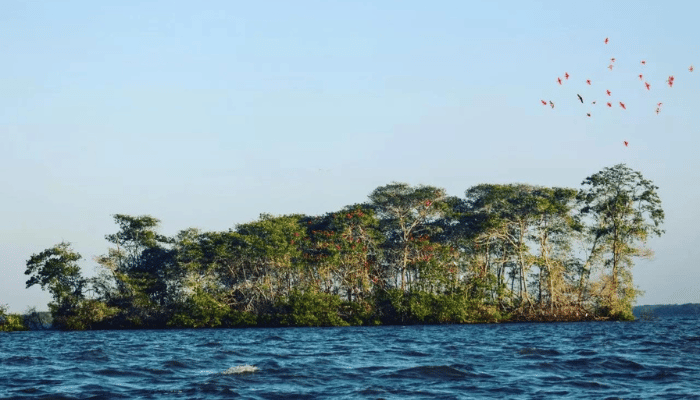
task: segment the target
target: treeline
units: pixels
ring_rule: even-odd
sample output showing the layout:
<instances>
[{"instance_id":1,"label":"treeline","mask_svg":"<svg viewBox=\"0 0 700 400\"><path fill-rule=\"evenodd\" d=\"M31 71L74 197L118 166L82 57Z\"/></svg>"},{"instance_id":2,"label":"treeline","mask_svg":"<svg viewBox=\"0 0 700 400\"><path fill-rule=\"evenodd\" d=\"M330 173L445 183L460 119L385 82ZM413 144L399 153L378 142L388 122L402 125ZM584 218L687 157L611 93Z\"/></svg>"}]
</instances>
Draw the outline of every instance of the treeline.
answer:
<instances>
[{"instance_id":1,"label":"treeline","mask_svg":"<svg viewBox=\"0 0 700 400\"><path fill-rule=\"evenodd\" d=\"M581 189L543 187L520 184L501 185L483 184L467 189L464 198L448 196L442 188L392 183L373 190L366 203L353 205L321 216L262 214L259 219L222 232L207 232L189 228L170 238L157 233L159 221L151 216L113 215L119 231L105 237L111 245L106 254L94 258L101 271L96 277L84 278L77 263L81 257L64 242L33 256L27 261L28 288L36 284L50 291L54 299L49 305L56 326L63 329L266 326L309 326L488 322L526 320L633 319L632 304L638 293L632 279L633 258L652 255L644 246L648 237L664 232L658 228L664 217L655 185L621 163L584 179Z\"/></svg>"}]
</instances>

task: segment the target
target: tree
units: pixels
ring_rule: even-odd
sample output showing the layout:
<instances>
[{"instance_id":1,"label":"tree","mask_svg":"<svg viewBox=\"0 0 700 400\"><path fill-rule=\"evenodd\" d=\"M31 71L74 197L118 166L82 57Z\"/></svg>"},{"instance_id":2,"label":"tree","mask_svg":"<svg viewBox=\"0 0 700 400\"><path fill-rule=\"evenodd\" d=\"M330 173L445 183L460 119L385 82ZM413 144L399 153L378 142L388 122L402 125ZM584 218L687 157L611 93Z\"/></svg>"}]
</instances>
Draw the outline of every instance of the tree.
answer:
<instances>
[{"instance_id":1,"label":"tree","mask_svg":"<svg viewBox=\"0 0 700 400\"><path fill-rule=\"evenodd\" d=\"M659 228L664 219L664 214L657 191L658 187L649 180L643 178L641 173L622 164L606 168L581 182L584 187L579 192L577 199L581 207L580 212L581 217L588 222L585 230L590 240L591 248L586 265L586 270L582 272L588 280L593 259L600 258L608 271L608 275L603 277L602 291L604 299L603 304L611 314L631 316L631 303L637 293L633 285L631 271L633 264L632 257L651 257L652 252L644 247L649 237L654 235L659 236L665 232ZM582 292L585 281L582 276L581 283Z\"/></svg>"},{"instance_id":2,"label":"tree","mask_svg":"<svg viewBox=\"0 0 700 400\"><path fill-rule=\"evenodd\" d=\"M383 230L387 238L386 243L398 262L396 266L401 279L401 290L405 290L408 268L415 252L414 242L420 236L430 233L430 223L439 218L444 214L446 206L442 201L445 197L445 190L437 187L421 185L413 187L405 183L392 182L391 184L376 188L369 196L372 205L383 222Z\"/></svg>"},{"instance_id":3,"label":"tree","mask_svg":"<svg viewBox=\"0 0 700 400\"><path fill-rule=\"evenodd\" d=\"M147 215L135 217L121 214L112 215L121 229L116 233L104 237L111 243L115 244L117 248L110 248L107 255L97 257L96 261L111 273L116 290L110 292L106 286L101 284L108 301L121 307L128 313L127 318L139 325L145 319L150 319L154 317L153 313L160 314L167 312L176 294L182 273L176 260L174 251L168 247L174 240L156 233L160 220Z\"/></svg>"},{"instance_id":4,"label":"tree","mask_svg":"<svg viewBox=\"0 0 700 400\"><path fill-rule=\"evenodd\" d=\"M77 304L79 300L84 299L83 290L86 285L86 279L82 277L77 261L82 258L80 254L73 251L68 242L63 242L32 256L27 262L25 274L30 276L26 283L27 288L39 284L43 290L48 289L54 300L50 307L53 314Z\"/></svg>"}]
</instances>

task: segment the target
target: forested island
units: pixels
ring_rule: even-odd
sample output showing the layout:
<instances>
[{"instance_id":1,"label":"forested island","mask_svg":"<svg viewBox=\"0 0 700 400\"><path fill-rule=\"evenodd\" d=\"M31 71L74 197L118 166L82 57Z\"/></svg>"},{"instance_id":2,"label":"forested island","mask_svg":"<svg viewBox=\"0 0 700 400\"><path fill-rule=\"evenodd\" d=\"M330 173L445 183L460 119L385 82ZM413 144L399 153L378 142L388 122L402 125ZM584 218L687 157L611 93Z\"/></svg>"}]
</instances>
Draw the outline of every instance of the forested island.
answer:
<instances>
[{"instance_id":1,"label":"forested island","mask_svg":"<svg viewBox=\"0 0 700 400\"><path fill-rule=\"evenodd\" d=\"M38 284L54 296L49 306L55 328L68 330L191 327L300 326L335 326L395 324L437 324L530 321L633 320L632 305L639 292L632 282L633 259L653 255L645 245L649 237L664 233L660 228L664 216L656 185L621 163L587 177L579 189L511 184L482 184L466 189L464 198L448 196L443 188L393 183L376 188L365 202L319 216L262 214L259 219L222 232L204 232L190 227L169 238L158 233L159 220L151 216L113 215L119 231L105 237L111 245L106 254L93 258L102 271L95 277L85 278L76 262L82 258L65 241L30 257L26 264L27 288Z\"/></svg>"}]
</instances>

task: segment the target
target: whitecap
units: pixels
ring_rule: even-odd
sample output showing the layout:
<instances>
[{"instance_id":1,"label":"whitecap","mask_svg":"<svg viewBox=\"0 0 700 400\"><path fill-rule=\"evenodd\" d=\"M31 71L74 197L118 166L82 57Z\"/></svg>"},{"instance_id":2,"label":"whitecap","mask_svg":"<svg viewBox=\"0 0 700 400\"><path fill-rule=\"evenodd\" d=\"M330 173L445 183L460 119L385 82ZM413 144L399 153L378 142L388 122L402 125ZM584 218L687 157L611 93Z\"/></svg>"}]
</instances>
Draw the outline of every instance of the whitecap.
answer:
<instances>
[{"instance_id":1,"label":"whitecap","mask_svg":"<svg viewBox=\"0 0 700 400\"><path fill-rule=\"evenodd\" d=\"M245 364L247 365L242 365L231 367L228 369L222 372L222 374L233 374L252 373L260 370L259 369L259 368L255 366Z\"/></svg>"}]
</instances>

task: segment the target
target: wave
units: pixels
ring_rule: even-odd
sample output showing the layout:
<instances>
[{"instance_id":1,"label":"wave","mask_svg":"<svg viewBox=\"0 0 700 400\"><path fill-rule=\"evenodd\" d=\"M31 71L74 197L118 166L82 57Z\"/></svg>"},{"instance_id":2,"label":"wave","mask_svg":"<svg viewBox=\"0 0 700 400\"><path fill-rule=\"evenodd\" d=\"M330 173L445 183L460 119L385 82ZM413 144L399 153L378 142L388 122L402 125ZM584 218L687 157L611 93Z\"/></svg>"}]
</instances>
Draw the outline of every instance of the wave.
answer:
<instances>
[{"instance_id":1,"label":"wave","mask_svg":"<svg viewBox=\"0 0 700 400\"><path fill-rule=\"evenodd\" d=\"M231 367L221 373L224 375L238 374L253 373L259 371L259 368L255 366L245 364L247 365L242 365Z\"/></svg>"}]
</instances>

